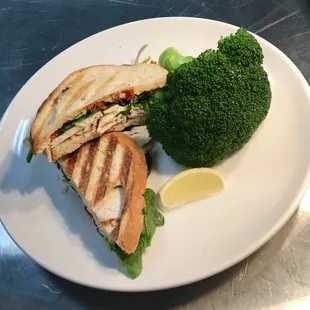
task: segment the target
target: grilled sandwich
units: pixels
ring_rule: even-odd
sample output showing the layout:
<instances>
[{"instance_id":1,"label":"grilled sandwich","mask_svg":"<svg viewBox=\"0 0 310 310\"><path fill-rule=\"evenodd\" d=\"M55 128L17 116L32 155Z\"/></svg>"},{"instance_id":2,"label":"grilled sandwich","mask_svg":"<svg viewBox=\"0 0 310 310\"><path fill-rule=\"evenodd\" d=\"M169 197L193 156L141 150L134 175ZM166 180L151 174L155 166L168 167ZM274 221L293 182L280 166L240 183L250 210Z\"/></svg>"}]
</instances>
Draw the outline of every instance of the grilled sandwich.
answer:
<instances>
[{"instance_id":1,"label":"grilled sandwich","mask_svg":"<svg viewBox=\"0 0 310 310\"><path fill-rule=\"evenodd\" d=\"M73 152L85 143L99 137L108 132L120 132L127 128L134 126L144 125L146 120L146 111L150 98L156 90L166 85L167 70L156 64L141 63L132 66L100 65L83 68L72 73L62 81L60 85L52 92L39 108L30 130L30 143L32 153L36 155L42 153L51 161L55 162L64 156Z\"/></svg>"},{"instance_id":2,"label":"grilled sandwich","mask_svg":"<svg viewBox=\"0 0 310 310\"><path fill-rule=\"evenodd\" d=\"M140 235L142 230L143 218L142 210L145 204L143 197L144 192L146 188L147 174L147 169L145 155L142 149L128 134L117 132L104 134L101 138L95 139L85 144L75 152L62 158L59 163L65 176L69 181L71 186L76 190L93 219L101 234L117 244L124 252L129 254L135 251L138 244Z\"/></svg>"},{"instance_id":3,"label":"grilled sandwich","mask_svg":"<svg viewBox=\"0 0 310 310\"><path fill-rule=\"evenodd\" d=\"M126 268L131 278L136 278L142 271L142 255L145 248L150 246L156 227L164 225L164 218L155 206L155 193L150 189L146 188L147 178L147 166L144 152L149 151L152 144L145 127L145 125L126 132L115 132L109 133L86 143L76 151L60 159L58 163L66 179L81 198L98 231L104 238L110 250L116 252L121 264Z\"/></svg>"},{"instance_id":4,"label":"grilled sandwich","mask_svg":"<svg viewBox=\"0 0 310 310\"><path fill-rule=\"evenodd\" d=\"M133 140L123 133L109 133L98 139L90 142L84 145L77 151L61 160L60 164L64 173L71 183L82 199L88 211L92 216L100 232L111 241L113 241L125 252L130 254L136 249L142 229L143 219L142 210L144 206L143 194L146 187L147 175L147 171L144 153ZM119 203L113 206L109 200ZM123 192L124 188L124 195L120 194Z\"/></svg>"}]
</instances>

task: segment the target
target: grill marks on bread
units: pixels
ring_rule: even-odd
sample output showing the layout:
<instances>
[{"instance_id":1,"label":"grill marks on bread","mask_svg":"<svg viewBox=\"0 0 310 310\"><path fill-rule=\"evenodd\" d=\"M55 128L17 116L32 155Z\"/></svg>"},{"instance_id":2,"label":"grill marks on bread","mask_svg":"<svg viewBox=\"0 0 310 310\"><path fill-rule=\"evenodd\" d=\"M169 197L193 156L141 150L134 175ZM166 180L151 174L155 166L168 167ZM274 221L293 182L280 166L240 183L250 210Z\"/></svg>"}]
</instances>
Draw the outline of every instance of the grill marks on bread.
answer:
<instances>
[{"instance_id":1,"label":"grill marks on bread","mask_svg":"<svg viewBox=\"0 0 310 310\"><path fill-rule=\"evenodd\" d=\"M44 152L48 148L51 141L51 136L65 124L81 113L85 114L94 102L100 102L111 103L126 97L129 91L136 95L163 87L166 83L167 70L156 64L140 64L132 66L100 65L87 67L72 73L52 92L39 108L30 130L30 139L34 155Z\"/></svg>"},{"instance_id":2,"label":"grill marks on bread","mask_svg":"<svg viewBox=\"0 0 310 310\"><path fill-rule=\"evenodd\" d=\"M92 215L96 215L99 220L97 223L103 231L110 231L109 237L113 239L126 253L133 253L138 244L143 225L143 216L142 211L145 205L143 194L146 188L147 176L147 169L143 150L138 146L134 140L124 133L114 132L103 135L101 138L85 144L78 150L61 160L61 164L66 173L74 183L78 191L84 196L88 203ZM119 218L111 217L100 217L105 211L106 202L109 200L114 190L119 187L123 187L125 194L125 201Z\"/></svg>"}]
</instances>

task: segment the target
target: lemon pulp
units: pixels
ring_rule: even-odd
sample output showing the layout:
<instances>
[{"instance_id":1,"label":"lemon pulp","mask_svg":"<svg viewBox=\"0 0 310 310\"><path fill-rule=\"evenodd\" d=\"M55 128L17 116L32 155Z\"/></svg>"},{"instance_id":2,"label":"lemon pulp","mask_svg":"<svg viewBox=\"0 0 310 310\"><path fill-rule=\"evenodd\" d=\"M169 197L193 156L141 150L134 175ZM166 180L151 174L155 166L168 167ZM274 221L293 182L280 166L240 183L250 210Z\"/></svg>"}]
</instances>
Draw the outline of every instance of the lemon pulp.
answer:
<instances>
[{"instance_id":1,"label":"lemon pulp","mask_svg":"<svg viewBox=\"0 0 310 310\"><path fill-rule=\"evenodd\" d=\"M190 202L201 199L207 196L218 194L224 190L224 178L222 174L214 169L206 168L196 168L183 171L177 174L168 180L162 187L159 192L160 201L161 207L165 209L177 207Z\"/></svg>"}]
</instances>

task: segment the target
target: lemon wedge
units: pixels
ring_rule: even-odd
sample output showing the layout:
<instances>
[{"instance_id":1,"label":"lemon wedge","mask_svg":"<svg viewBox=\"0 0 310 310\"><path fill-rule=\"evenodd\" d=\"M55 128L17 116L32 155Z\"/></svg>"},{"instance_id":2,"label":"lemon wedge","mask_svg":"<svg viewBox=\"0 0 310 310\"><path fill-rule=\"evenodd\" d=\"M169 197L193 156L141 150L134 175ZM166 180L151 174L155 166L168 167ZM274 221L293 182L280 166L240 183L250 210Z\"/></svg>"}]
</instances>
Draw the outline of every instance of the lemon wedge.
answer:
<instances>
[{"instance_id":1,"label":"lemon wedge","mask_svg":"<svg viewBox=\"0 0 310 310\"><path fill-rule=\"evenodd\" d=\"M159 190L159 208L164 211L167 211L174 208L179 207L187 203L218 194L224 191L225 186L224 181L224 176L217 170L209 168L193 168L181 172L170 178Z\"/></svg>"}]
</instances>

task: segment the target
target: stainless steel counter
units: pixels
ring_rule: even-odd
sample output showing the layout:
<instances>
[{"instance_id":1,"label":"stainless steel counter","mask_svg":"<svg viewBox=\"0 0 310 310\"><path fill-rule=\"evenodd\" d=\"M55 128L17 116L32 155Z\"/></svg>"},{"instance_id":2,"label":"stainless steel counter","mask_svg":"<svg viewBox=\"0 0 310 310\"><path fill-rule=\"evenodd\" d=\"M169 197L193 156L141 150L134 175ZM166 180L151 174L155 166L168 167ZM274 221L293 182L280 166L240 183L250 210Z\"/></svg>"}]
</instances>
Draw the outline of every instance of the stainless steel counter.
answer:
<instances>
[{"instance_id":1,"label":"stainless steel counter","mask_svg":"<svg viewBox=\"0 0 310 310\"><path fill-rule=\"evenodd\" d=\"M45 271L19 250L0 225L0 309L10 310L21 309L132 309L213 309L248 310L273 309L300 310L310 309L310 192L305 198L296 213L271 241L250 257L233 268L213 277L194 284L170 290L150 293L128 294L94 290L71 283ZM286 0L102 0L0 0L0 117L13 97L27 80L45 63L60 52L74 43L92 34L119 24L135 20L160 16L196 16L224 21L238 25L257 33L274 44L293 60L308 80L310 80L310 5L308 1Z\"/></svg>"}]
</instances>

